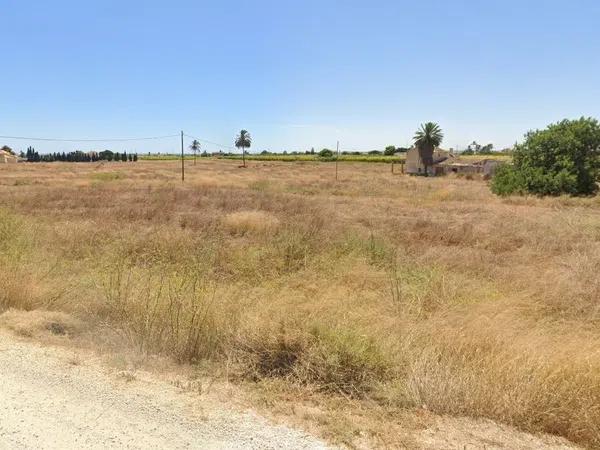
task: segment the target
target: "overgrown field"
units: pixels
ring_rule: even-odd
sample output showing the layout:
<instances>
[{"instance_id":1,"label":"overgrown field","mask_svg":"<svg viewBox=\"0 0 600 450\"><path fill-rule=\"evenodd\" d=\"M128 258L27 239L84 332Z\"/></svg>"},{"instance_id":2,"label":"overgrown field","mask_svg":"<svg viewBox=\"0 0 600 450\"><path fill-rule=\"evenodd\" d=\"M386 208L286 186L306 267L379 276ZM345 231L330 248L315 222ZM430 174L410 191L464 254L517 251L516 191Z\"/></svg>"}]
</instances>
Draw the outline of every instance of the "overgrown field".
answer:
<instances>
[{"instance_id":1,"label":"overgrown field","mask_svg":"<svg viewBox=\"0 0 600 450\"><path fill-rule=\"evenodd\" d=\"M301 154L250 154L245 157L247 161L299 162L332 162L336 160L336 156L328 157L320 157L319 155ZM340 155L337 161L344 162L388 163L402 163L406 160L406 155L401 153L393 156L364 154L360 155ZM510 155L498 153L487 155L459 155L459 161L463 162L480 161L484 159L492 159L502 161L511 161ZM174 154L154 154L150 155L141 155L140 159L148 161L169 161L180 160L180 155ZM215 158L220 158L232 160L243 160L241 154L233 154ZM183 159L190 160L195 159L192 155L185 155ZM198 156L196 161L205 159ZM213 157L208 158L213 160Z\"/></svg>"},{"instance_id":2,"label":"overgrown field","mask_svg":"<svg viewBox=\"0 0 600 450\"><path fill-rule=\"evenodd\" d=\"M317 154L313 155L309 154L250 154L245 156L247 161L266 161L289 162L330 162L335 161L335 156L331 157L321 157ZM371 155L366 154L362 155L340 155L337 161L344 162L398 163L405 161L405 155L386 156L384 155ZM143 160L150 161L166 161L179 160L182 156L174 154L153 154L139 157ZM242 154L234 154L232 155L225 155L215 158L219 158L242 161ZM185 154L184 159L189 160L193 160L193 156ZM198 156L197 160L206 158Z\"/></svg>"},{"instance_id":3,"label":"overgrown field","mask_svg":"<svg viewBox=\"0 0 600 450\"><path fill-rule=\"evenodd\" d=\"M322 157L318 155L295 154L270 154L266 155L256 154L246 155L246 160L265 161L294 162L302 161L309 162L331 162L336 160L336 155L329 157ZM401 163L405 161L405 154L401 154L392 156L380 155L371 155L367 154L357 155L341 154L337 159L339 162L356 162L379 163ZM227 159L242 160L242 155L232 155L224 157Z\"/></svg>"},{"instance_id":4,"label":"overgrown field","mask_svg":"<svg viewBox=\"0 0 600 450\"><path fill-rule=\"evenodd\" d=\"M304 389L392 408L424 408L442 414L490 418L528 430L558 434L588 446L600 448L600 198L495 198L484 181L455 178L428 178L393 175L385 164L343 164L336 183L333 166L313 163L280 164L251 162L247 169L240 169L235 161L198 159L196 167L188 162L185 185L179 181L177 162L139 162L135 164L26 164L0 166L0 309L51 309L71 314L91 325L108 324L142 352L166 354L181 362L227 367L233 379L262 383L276 380L298 393Z\"/></svg>"}]
</instances>

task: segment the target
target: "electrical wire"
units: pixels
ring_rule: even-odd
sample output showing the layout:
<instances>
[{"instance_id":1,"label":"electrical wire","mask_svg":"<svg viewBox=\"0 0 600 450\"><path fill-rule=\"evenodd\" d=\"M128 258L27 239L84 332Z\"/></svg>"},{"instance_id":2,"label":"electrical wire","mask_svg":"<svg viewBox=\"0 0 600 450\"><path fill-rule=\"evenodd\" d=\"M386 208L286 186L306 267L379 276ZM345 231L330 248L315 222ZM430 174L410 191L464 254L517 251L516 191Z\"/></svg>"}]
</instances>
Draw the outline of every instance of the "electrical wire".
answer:
<instances>
[{"instance_id":1,"label":"electrical wire","mask_svg":"<svg viewBox=\"0 0 600 450\"><path fill-rule=\"evenodd\" d=\"M175 133L174 135L154 136L150 137L130 138L117 138L95 139L72 139L50 138L29 137L19 136L6 136L0 135L0 139L6 139L25 140L36 141L59 142L127 142L134 141L151 140L155 140L178 137L181 135Z\"/></svg>"},{"instance_id":2,"label":"electrical wire","mask_svg":"<svg viewBox=\"0 0 600 450\"><path fill-rule=\"evenodd\" d=\"M173 135L152 136L148 137L126 138L86 138L82 139L68 138L53 138L33 137L0 135L0 139L26 140L31 141L58 142L129 142L136 141L157 140L180 137L180 134L171 134ZM194 139L204 143L214 145L218 147L231 150L236 150L235 147L204 139L185 133L184 136ZM361 150L349 148L340 148L340 152L354 152L367 153L371 150Z\"/></svg>"},{"instance_id":3,"label":"electrical wire","mask_svg":"<svg viewBox=\"0 0 600 450\"><path fill-rule=\"evenodd\" d=\"M196 137L195 136L184 133L184 136L209 144L216 145L214 146L230 149L235 151L235 147L230 146L207 140Z\"/></svg>"}]
</instances>

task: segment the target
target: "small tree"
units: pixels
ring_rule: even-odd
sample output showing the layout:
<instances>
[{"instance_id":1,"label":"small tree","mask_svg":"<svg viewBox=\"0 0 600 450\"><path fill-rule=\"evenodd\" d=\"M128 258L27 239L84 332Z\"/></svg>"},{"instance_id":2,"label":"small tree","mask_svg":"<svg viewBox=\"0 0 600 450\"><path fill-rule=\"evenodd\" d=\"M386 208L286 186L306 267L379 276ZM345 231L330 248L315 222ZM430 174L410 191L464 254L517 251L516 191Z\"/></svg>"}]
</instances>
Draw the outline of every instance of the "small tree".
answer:
<instances>
[{"instance_id":1,"label":"small tree","mask_svg":"<svg viewBox=\"0 0 600 450\"><path fill-rule=\"evenodd\" d=\"M471 151L470 152L470 154L478 154L482 146L475 141L472 142L472 143L468 145L467 150Z\"/></svg>"},{"instance_id":2,"label":"small tree","mask_svg":"<svg viewBox=\"0 0 600 450\"><path fill-rule=\"evenodd\" d=\"M544 130L531 131L526 134L524 142L515 146L513 157L514 164L501 167L493 178L491 188L493 192L499 195L506 195L518 193L530 193L540 195L558 195L562 194L579 195L588 195L597 192L600 175L600 123L595 119L583 118L576 120L566 120L550 125Z\"/></svg>"},{"instance_id":3,"label":"small tree","mask_svg":"<svg viewBox=\"0 0 600 450\"><path fill-rule=\"evenodd\" d=\"M247 130L242 129L239 134L236 138L235 143L236 148L241 148L242 150L243 162L243 166L246 167L245 158L246 148L250 148L251 144L251 136Z\"/></svg>"},{"instance_id":4,"label":"small tree","mask_svg":"<svg viewBox=\"0 0 600 450\"><path fill-rule=\"evenodd\" d=\"M396 147L392 145L385 147L384 154L384 155L389 156L393 156L396 152Z\"/></svg>"},{"instance_id":5,"label":"small tree","mask_svg":"<svg viewBox=\"0 0 600 450\"><path fill-rule=\"evenodd\" d=\"M138 155L136 152L133 156L133 162L137 162L138 160Z\"/></svg>"},{"instance_id":6,"label":"small tree","mask_svg":"<svg viewBox=\"0 0 600 450\"><path fill-rule=\"evenodd\" d=\"M197 152L200 150L201 146L200 142L198 140L194 139L189 147L193 152L194 158L194 165L196 165L196 162Z\"/></svg>"},{"instance_id":7,"label":"small tree","mask_svg":"<svg viewBox=\"0 0 600 450\"><path fill-rule=\"evenodd\" d=\"M492 143L490 143L481 147L478 153L482 155L488 155L494 153L493 147L494 149L494 147Z\"/></svg>"},{"instance_id":8,"label":"small tree","mask_svg":"<svg viewBox=\"0 0 600 450\"><path fill-rule=\"evenodd\" d=\"M425 176L428 176L428 167L433 165L433 155L435 148L439 146L443 139L443 134L441 129L438 124L430 122L422 124L419 130L415 133L414 139L415 145L419 152L419 156L425 168Z\"/></svg>"}]
</instances>

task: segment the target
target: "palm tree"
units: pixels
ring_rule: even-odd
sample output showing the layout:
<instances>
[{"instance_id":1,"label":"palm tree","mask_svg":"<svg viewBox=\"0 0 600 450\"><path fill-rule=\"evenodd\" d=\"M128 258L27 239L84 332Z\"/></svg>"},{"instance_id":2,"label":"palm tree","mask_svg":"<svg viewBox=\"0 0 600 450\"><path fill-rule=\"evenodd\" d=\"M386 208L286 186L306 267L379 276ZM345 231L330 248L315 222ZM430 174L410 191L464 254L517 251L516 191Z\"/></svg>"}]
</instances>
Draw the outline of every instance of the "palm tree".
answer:
<instances>
[{"instance_id":1,"label":"palm tree","mask_svg":"<svg viewBox=\"0 0 600 450\"><path fill-rule=\"evenodd\" d=\"M420 159L421 159L425 167L425 176L428 176L428 167L433 165L433 154L436 147L439 147L443 139L443 134L441 129L438 124L432 122L428 122L421 125L420 129L415 133L414 142L418 150Z\"/></svg>"},{"instance_id":2,"label":"palm tree","mask_svg":"<svg viewBox=\"0 0 600 450\"><path fill-rule=\"evenodd\" d=\"M195 139L194 139L189 147L193 152L194 154L194 165L196 165L196 159L197 151L199 151L201 147L201 145L199 141Z\"/></svg>"},{"instance_id":3,"label":"palm tree","mask_svg":"<svg viewBox=\"0 0 600 450\"><path fill-rule=\"evenodd\" d=\"M237 149L242 148L243 162L243 167L246 167L245 160L245 150L246 148L250 148L251 144L251 137L248 131L243 129L242 129L237 137L235 141L235 145Z\"/></svg>"}]
</instances>

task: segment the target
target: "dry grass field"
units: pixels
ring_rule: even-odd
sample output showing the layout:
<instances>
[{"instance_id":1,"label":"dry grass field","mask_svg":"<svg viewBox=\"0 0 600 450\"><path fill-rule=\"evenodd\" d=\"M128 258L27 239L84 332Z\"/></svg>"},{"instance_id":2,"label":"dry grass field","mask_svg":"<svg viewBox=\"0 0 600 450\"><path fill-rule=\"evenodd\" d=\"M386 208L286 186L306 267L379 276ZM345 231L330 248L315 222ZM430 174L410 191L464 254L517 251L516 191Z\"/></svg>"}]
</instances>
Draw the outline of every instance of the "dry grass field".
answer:
<instances>
[{"instance_id":1,"label":"dry grass field","mask_svg":"<svg viewBox=\"0 0 600 450\"><path fill-rule=\"evenodd\" d=\"M331 405L373 413L374 420L337 426L351 433L362 430L381 435L407 410L426 410L443 415L488 418L528 431L555 433L585 446L600 447L600 198L496 198L484 181L459 178L419 178L390 173L390 165L344 163L336 183L333 164L254 162L242 170L235 161L199 160L195 167L188 161L185 184L179 179L177 162L0 165L0 310L48 310L75 318L93 330L110 330L143 353L166 355L180 362L218 368L232 380L262 387L263 396L284 399L322 398Z\"/></svg>"}]
</instances>

